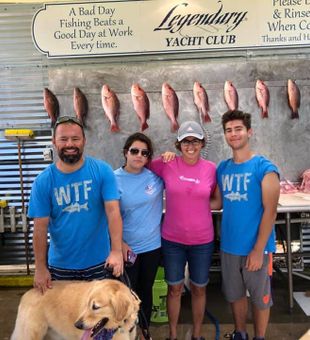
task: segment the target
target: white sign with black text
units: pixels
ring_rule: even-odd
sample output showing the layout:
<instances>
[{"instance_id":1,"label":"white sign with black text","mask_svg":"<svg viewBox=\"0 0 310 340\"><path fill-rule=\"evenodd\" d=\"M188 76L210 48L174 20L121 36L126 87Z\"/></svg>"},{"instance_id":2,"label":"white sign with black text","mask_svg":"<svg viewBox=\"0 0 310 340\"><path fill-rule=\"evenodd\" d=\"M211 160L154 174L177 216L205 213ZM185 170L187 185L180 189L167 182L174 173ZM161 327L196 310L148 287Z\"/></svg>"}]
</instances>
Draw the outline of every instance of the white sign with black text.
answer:
<instances>
[{"instance_id":1,"label":"white sign with black text","mask_svg":"<svg viewBox=\"0 0 310 340\"><path fill-rule=\"evenodd\" d=\"M82 57L97 56L149 54L204 51L215 50L305 46L309 47L310 41L310 0L262 0L258 1L230 0L185 0L181 1L147 0L145 1L120 1L68 3L54 3L46 4L35 15L33 19L32 32L33 40L37 48L50 58Z\"/></svg>"}]
</instances>

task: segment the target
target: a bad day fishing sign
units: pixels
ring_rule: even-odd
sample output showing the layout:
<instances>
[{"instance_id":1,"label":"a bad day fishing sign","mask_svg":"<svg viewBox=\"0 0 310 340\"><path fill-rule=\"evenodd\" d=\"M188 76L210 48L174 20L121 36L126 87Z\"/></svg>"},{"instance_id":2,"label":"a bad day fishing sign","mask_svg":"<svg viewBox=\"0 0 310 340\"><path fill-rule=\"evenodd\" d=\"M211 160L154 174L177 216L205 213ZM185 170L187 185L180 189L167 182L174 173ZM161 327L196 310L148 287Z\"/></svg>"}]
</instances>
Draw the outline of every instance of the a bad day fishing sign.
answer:
<instances>
[{"instance_id":1,"label":"a bad day fishing sign","mask_svg":"<svg viewBox=\"0 0 310 340\"><path fill-rule=\"evenodd\" d=\"M150 0L146 1L123 1L45 4L35 15L33 19L32 31L33 41L39 50L51 58L62 58L117 55L127 55L190 52L217 50L225 50L278 47L309 46L310 40L310 0L263 0L259 1L227 0L168 1L164 0Z\"/></svg>"}]
</instances>

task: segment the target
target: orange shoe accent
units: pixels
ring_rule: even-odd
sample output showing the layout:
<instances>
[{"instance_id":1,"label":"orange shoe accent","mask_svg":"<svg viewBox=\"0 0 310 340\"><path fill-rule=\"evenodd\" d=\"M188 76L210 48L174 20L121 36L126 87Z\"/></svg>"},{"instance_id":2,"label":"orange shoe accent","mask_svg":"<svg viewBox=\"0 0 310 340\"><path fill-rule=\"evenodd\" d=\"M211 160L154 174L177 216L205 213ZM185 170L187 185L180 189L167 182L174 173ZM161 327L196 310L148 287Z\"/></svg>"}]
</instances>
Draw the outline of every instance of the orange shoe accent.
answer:
<instances>
[{"instance_id":1,"label":"orange shoe accent","mask_svg":"<svg viewBox=\"0 0 310 340\"><path fill-rule=\"evenodd\" d=\"M266 295L264 295L263 300L264 304L268 304L270 299L270 295L268 294Z\"/></svg>"}]
</instances>

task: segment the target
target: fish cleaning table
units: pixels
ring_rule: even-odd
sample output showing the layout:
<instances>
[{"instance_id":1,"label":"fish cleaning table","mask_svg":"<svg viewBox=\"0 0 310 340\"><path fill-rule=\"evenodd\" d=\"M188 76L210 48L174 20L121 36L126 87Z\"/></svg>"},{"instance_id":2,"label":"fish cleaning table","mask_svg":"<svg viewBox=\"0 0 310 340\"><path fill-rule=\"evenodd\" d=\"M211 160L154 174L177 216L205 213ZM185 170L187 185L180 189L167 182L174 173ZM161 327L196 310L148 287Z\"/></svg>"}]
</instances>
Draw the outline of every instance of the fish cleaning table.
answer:
<instances>
[{"instance_id":1,"label":"fish cleaning table","mask_svg":"<svg viewBox=\"0 0 310 340\"><path fill-rule=\"evenodd\" d=\"M293 292L293 269L292 260L291 237L291 222L292 224L291 214L293 213L310 212L310 194L300 193L296 193L292 194L280 194L279 204L277 210L278 213L283 213L285 216L286 236L287 252L286 256L287 262L288 281L289 299L289 311L291 311L294 305ZM310 221L310 217L301 218L306 221ZM304 256L306 254L299 254L300 256Z\"/></svg>"},{"instance_id":2,"label":"fish cleaning table","mask_svg":"<svg viewBox=\"0 0 310 340\"><path fill-rule=\"evenodd\" d=\"M289 307L289 312L291 312L293 308L294 304L293 293L293 272L291 240L291 226L292 222L294 223L304 221L310 221L310 217L302 217L297 220L292 218L291 214L295 213L310 212L310 194L298 193L293 194L281 194L279 199L279 203L277 209L278 216L276 222L279 224L284 224L286 229L286 239L287 249L286 254L283 254L286 258L288 278ZM215 223L215 228L218 233L220 229L220 221L222 210L215 210L211 212L216 216ZM298 256L310 256L310 253L298 253ZM284 219L283 221L279 218L279 214L284 214Z\"/></svg>"}]
</instances>

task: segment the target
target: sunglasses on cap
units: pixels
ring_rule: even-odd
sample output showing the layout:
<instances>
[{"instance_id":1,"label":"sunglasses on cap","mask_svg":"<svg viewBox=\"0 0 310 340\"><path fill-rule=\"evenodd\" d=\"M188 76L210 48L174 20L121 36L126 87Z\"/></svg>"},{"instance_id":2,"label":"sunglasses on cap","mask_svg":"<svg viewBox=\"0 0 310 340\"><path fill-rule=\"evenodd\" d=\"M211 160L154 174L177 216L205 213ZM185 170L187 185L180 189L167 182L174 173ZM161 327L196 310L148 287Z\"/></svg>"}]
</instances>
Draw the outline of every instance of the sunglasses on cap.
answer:
<instances>
[{"instance_id":1,"label":"sunglasses on cap","mask_svg":"<svg viewBox=\"0 0 310 340\"><path fill-rule=\"evenodd\" d=\"M131 155L138 155L140 152L142 156L146 158L150 157L150 151L146 149L130 148L127 150L129 151Z\"/></svg>"},{"instance_id":2,"label":"sunglasses on cap","mask_svg":"<svg viewBox=\"0 0 310 340\"><path fill-rule=\"evenodd\" d=\"M71 116L62 116L58 118L54 126L54 132L57 127L57 126L61 124L70 122L79 125L83 130L83 124L78 118Z\"/></svg>"}]
</instances>

